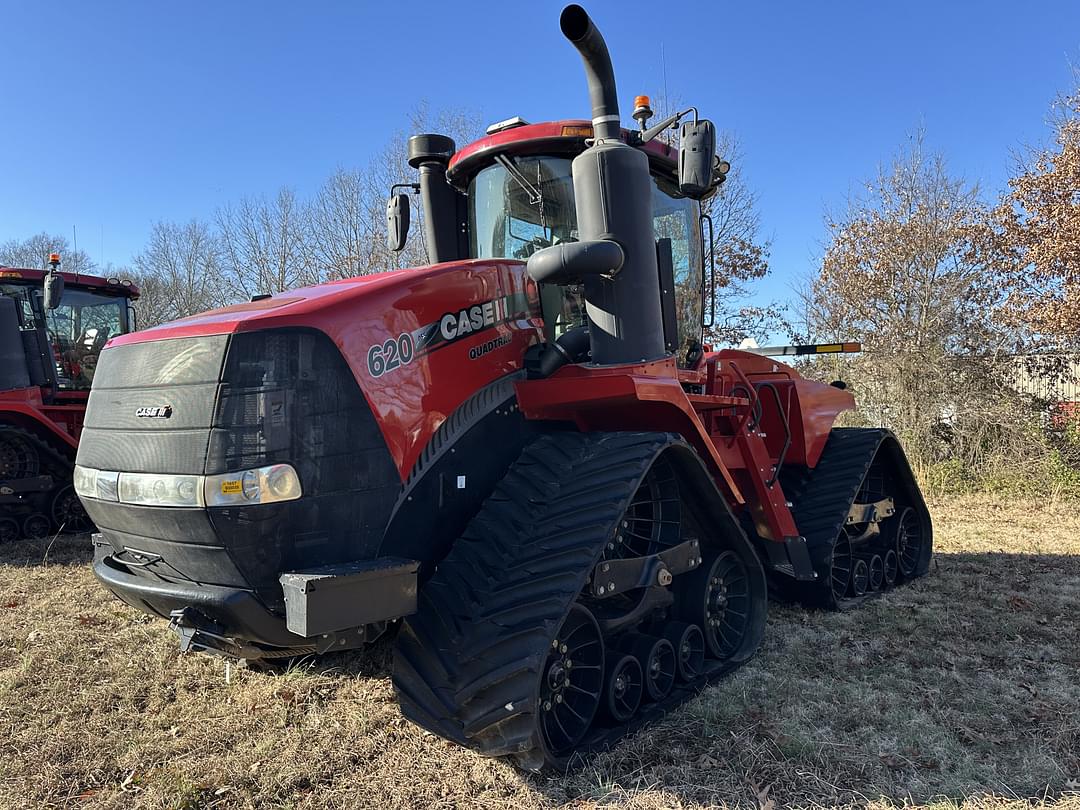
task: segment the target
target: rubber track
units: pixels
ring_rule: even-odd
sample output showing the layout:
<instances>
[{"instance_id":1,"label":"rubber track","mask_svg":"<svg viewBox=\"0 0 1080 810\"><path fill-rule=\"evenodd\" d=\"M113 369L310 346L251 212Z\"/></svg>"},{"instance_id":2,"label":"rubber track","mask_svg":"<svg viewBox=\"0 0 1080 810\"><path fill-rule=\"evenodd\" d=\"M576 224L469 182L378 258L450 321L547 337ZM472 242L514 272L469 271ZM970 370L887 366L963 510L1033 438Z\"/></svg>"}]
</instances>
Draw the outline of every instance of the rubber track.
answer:
<instances>
[{"instance_id":1,"label":"rubber track","mask_svg":"<svg viewBox=\"0 0 1080 810\"><path fill-rule=\"evenodd\" d=\"M46 493L35 496L25 501L27 507L14 507L17 511L12 514L27 515L36 511L44 513L52 520L51 512L52 500L58 491L72 482L74 459L64 454L32 432L14 425L0 425L0 434L14 434L32 446L38 452L40 461L40 473L52 476L54 483L53 489ZM32 502L37 506L31 506Z\"/></svg>"},{"instance_id":2,"label":"rubber track","mask_svg":"<svg viewBox=\"0 0 1080 810\"><path fill-rule=\"evenodd\" d=\"M419 594L418 612L406 620L396 641L393 679L404 715L426 729L488 755L516 755L523 766L536 769L545 757L535 716L539 673L556 632L652 462L663 449L683 440L670 433L570 433L546 434L526 448Z\"/></svg>"},{"instance_id":3,"label":"rubber track","mask_svg":"<svg viewBox=\"0 0 1080 810\"><path fill-rule=\"evenodd\" d=\"M884 429L852 428L833 428L817 465L795 482L790 482L785 489L794 502L793 515L800 532L805 537L812 562L819 576L818 582L811 585L790 581L794 588L783 589L789 595L807 597L818 603L828 598L821 593L827 590L833 544L843 528L850 508L879 451L888 440L897 443L891 431ZM898 479L912 474L903 468L893 470ZM912 506L925 512L926 508L920 497ZM912 479L910 486L916 486Z\"/></svg>"}]
</instances>

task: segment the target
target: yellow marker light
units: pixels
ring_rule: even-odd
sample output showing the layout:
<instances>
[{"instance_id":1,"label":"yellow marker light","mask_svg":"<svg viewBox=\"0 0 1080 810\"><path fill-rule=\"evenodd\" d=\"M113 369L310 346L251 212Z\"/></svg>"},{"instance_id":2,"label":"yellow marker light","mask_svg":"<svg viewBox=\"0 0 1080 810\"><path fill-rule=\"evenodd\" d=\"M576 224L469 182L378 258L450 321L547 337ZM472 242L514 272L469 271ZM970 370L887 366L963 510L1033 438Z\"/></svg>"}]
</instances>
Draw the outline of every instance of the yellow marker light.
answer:
<instances>
[{"instance_id":1,"label":"yellow marker light","mask_svg":"<svg viewBox=\"0 0 1080 810\"><path fill-rule=\"evenodd\" d=\"M593 130L592 126L577 126L571 125L569 126L563 126L561 130L561 135L565 137L578 137L589 138L593 137Z\"/></svg>"},{"instance_id":2,"label":"yellow marker light","mask_svg":"<svg viewBox=\"0 0 1080 810\"><path fill-rule=\"evenodd\" d=\"M9 270L0 270L0 278L21 278L23 277L21 273L17 271Z\"/></svg>"}]
</instances>

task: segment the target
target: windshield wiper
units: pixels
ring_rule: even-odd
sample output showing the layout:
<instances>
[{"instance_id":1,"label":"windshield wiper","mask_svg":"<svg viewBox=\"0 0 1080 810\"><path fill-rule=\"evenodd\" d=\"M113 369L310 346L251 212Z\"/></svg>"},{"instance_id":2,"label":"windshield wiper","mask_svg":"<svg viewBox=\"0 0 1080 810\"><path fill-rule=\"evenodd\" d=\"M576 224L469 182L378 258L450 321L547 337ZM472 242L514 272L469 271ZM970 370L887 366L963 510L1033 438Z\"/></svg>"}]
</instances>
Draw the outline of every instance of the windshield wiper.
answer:
<instances>
[{"instance_id":1,"label":"windshield wiper","mask_svg":"<svg viewBox=\"0 0 1080 810\"><path fill-rule=\"evenodd\" d=\"M497 155L494 159L496 163L503 167L507 172L528 195L528 202L532 205L540 205L542 202L542 194L530 182L513 161L512 159L505 155Z\"/></svg>"}]
</instances>

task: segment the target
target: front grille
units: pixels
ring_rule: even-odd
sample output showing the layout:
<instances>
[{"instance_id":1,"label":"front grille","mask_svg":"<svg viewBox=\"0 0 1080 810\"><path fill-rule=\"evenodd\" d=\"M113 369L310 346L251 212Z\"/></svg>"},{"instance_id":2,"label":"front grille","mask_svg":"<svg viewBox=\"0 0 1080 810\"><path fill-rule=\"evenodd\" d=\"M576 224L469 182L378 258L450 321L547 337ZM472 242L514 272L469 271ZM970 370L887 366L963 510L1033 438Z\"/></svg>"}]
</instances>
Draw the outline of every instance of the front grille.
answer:
<instances>
[{"instance_id":1,"label":"front grille","mask_svg":"<svg viewBox=\"0 0 1080 810\"><path fill-rule=\"evenodd\" d=\"M281 608L280 572L359 559L375 554L400 487L398 474L376 421L351 372L335 345L321 332L297 329L259 331L218 338L199 338L130 345L104 351L87 413L79 464L102 470L216 475L281 463L292 464L300 478L304 497L287 503L206 509L208 520L168 521L155 517L146 527L151 508L99 502L90 504L90 513L117 551L138 543L137 550L163 558L139 571L171 580L180 572L208 583L235 583L238 577L270 606ZM141 407L170 406L170 418L147 418L134 415ZM226 550L229 563L215 576L210 559L220 559L220 549Z\"/></svg>"}]
</instances>

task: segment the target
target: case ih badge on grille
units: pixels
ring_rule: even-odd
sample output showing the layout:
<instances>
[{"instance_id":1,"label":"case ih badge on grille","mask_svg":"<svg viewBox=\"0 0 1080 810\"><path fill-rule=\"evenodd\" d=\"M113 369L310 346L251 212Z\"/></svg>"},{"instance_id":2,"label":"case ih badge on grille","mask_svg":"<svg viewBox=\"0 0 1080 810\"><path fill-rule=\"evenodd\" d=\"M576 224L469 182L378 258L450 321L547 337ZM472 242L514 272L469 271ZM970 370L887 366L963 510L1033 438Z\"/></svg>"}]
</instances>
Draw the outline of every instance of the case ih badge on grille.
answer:
<instances>
[{"instance_id":1,"label":"case ih badge on grille","mask_svg":"<svg viewBox=\"0 0 1080 810\"><path fill-rule=\"evenodd\" d=\"M637 98L634 129L622 130L608 48L583 8L565 8L560 27L583 59L592 102L592 119L529 124L516 118L462 151L445 135L415 135L409 142L430 265L291 291L276 304L238 307L121 338L101 354L77 468L79 493L99 526L94 573L127 603L170 620L186 649L264 661L361 647L395 628L393 682L405 717L431 731L484 754L512 756L523 768L566 767L669 710L750 659L763 639L769 587L784 597L831 608L850 605L928 572L932 541L929 514L896 437L885 430L832 428L837 416L855 405L851 392L809 380L769 355L701 345L716 281L700 207L723 183L730 166L715 155L715 128L691 107L651 126L648 98ZM398 193L387 208L388 244L398 250L407 243L410 195ZM856 349L839 345L762 349L777 355ZM682 123L678 148L655 138ZM172 422L159 422L164 401L178 404Z\"/></svg>"},{"instance_id":2,"label":"case ih badge on grille","mask_svg":"<svg viewBox=\"0 0 1080 810\"><path fill-rule=\"evenodd\" d=\"M171 417L172 413L172 407L168 405L162 406L146 406L137 408L135 412L136 417L141 418L162 418L167 419Z\"/></svg>"}]
</instances>

